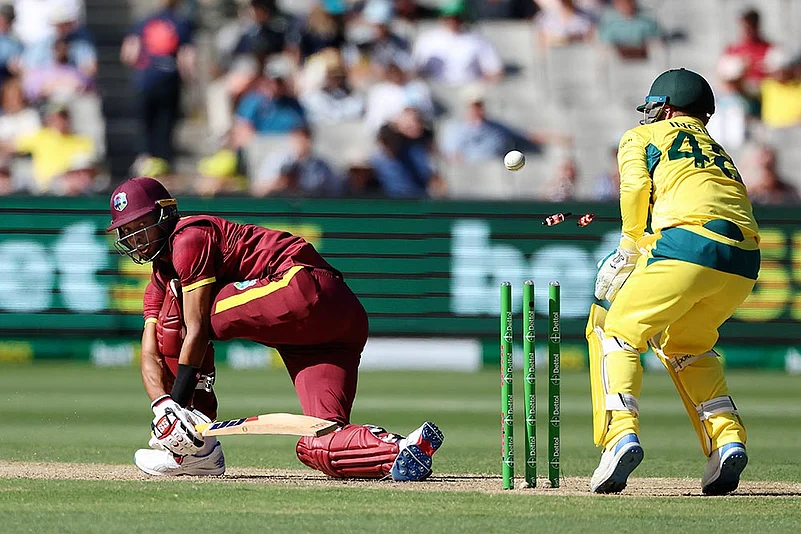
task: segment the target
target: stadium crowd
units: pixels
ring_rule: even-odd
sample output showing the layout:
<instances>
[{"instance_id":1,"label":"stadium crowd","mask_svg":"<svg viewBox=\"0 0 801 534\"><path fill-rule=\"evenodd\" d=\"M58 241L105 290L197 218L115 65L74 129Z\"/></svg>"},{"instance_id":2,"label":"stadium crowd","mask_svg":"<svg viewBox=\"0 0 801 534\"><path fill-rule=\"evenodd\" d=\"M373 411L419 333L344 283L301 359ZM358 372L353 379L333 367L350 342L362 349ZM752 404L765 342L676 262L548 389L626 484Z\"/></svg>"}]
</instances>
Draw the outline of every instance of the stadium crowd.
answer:
<instances>
[{"instance_id":1,"label":"stadium crowd","mask_svg":"<svg viewBox=\"0 0 801 534\"><path fill-rule=\"evenodd\" d=\"M0 190L5 194L21 191L37 194L46 193L66 195L77 195L104 186L98 179L98 166L103 155L102 143L91 136L75 132L72 127L72 103L82 98L94 98L97 67L96 53L92 38L81 23L82 6L79 0L65 0L47 5L45 10L40 0L19 0L0 5L0 103L2 110L0 117ZM21 161L29 165L14 165Z\"/></svg>"},{"instance_id":2,"label":"stadium crowd","mask_svg":"<svg viewBox=\"0 0 801 534\"><path fill-rule=\"evenodd\" d=\"M617 195L616 139L602 140L609 162L587 168L575 138L583 132L555 123L522 128L495 116L488 100L519 74L503 60L499 44L478 29L483 20L525 21L532 33L532 58L570 47L590 46L626 64L647 62L686 37L682 28L665 28L657 10L647 10L635 0L454 0L417 2L410 0L325 0L298 2L309 7L300 11L275 0L153 0L150 13L134 25L119 45L119 61L130 67L141 134L140 156L131 165L131 174L154 176L183 193L312 196L457 197L447 170L458 167L478 183L473 196L481 196L482 180L500 179L469 170L499 161L511 147L526 152L532 162L549 156L553 163L535 197L555 201L577 198L613 200ZM100 109L96 79L98 64L94 43L86 24L83 0L0 0L0 193L76 195L105 191L124 176L108 176L102 128L86 127L85 109ZM784 155L775 143L801 128L801 64L790 43L773 43L763 33L758 9L749 8L739 13L739 31L721 51L697 50L698 54L718 54L716 72L703 72L715 86L718 110L708 126L714 138L733 153L754 202L787 203L800 201L793 181L782 175L778 161ZM201 115L205 141L186 158L175 145L182 115ZM198 86L204 97L188 114L182 96ZM211 22L208 13L223 14Z\"/></svg>"}]
</instances>

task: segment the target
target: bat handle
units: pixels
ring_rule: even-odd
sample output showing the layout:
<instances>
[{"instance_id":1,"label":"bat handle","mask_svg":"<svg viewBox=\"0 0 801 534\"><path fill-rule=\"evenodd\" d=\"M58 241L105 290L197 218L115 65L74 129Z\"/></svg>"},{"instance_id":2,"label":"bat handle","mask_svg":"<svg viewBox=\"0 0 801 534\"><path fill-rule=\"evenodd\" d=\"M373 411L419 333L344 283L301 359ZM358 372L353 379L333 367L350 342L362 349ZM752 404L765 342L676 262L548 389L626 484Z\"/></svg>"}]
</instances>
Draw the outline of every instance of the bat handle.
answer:
<instances>
[{"instance_id":1,"label":"bat handle","mask_svg":"<svg viewBox=\"0 0 801 534\"><path fill-rule=\"evenodd\" d=\"M203 423L195 425L195 430L202 435L203 435L206 430L211 426L211 423Z\"/></svg>"}]
</instances>

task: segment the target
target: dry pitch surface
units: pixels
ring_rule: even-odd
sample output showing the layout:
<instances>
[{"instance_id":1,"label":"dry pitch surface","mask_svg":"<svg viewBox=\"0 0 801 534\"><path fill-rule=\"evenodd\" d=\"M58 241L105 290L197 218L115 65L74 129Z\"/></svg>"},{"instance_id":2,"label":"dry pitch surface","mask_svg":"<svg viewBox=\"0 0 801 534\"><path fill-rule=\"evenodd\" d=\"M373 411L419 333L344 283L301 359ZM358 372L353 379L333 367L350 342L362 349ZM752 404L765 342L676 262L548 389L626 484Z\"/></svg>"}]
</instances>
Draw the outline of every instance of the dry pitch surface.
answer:
<instances>
[{"instance_id":1,"label":"dry pitch surface","mask_svg":"<svg viewBox=\"0 0 801 534\"><path fill-rule=\"evenodd\" d=\"M280 484L298 487L342 487L385 488L395 490L475 492L486 493L510 493L502 491L500 477L494 476L462 474L446 474L433 476L424 483L395 484L389 481L359 480L338 480L307 470L232 468L222 477L190 478L184 479L195 481L201 480L209 483L227 483ZM131 465L110 465L78 463L0 461L0 478L22 478L56 480L162 480L144 474ZM641 497L683 497L702 496L698 480L687 478L632 478L622 495ZM742 481L738 490L731 496L784 498L789 497L801 497L801 483ZM546 488L547 480L540 480L538 488L515 489L512 493L568 496L593 495L588 491L589 479L582 477L563 478L561 488Z\"/></svg>"}]
</instances>

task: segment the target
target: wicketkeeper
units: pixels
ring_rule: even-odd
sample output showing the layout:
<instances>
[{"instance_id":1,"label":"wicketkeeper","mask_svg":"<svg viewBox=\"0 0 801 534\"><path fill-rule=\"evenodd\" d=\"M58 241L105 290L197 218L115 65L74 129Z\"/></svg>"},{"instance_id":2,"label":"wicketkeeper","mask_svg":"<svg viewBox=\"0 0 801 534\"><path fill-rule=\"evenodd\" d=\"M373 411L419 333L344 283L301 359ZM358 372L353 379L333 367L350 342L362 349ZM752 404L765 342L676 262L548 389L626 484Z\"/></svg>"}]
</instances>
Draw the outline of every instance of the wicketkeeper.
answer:
<instances>
[{"instance_id":1,"label":"wicketkeeper","mask_svg":"<svg viewBox=\"0 0 801 534\"><path fill-rule=\"evenodd\" d=\"M211 340L247 339L274 348L280 353L294 385L304 414L337 422L341 428L323 437L299 439L296 450L301 463L335 477L381 478L390 475L395 480L423 480L431 474L432 455L441 445L444 435L429 421L405 438L375 426L350 424L350 414L356 391L360 357L368 335L368 320L365 310L345 282L341 273L328 264L308 242L294 235L249 224L237 224L215 216L179 217L176 201L157 180L136 177L121 184L111 195L112 223L108 230L117 232L116 248L137 263L152 263L152 277L145 293L141 367L145 389L152 401L154 416L150 449L139 449L133 457L138 468L152 475L220 475L226 470L221 444L213 437L204 437L195 431L195 424L215 419L218 402L213 390L215 361Z\"/></svg>"},{"instance_id":2,"label":"wicketkeeper","mask_svg":"<svg viewBox=\"0 0 801 534\"><path fill-rule=\"evenodd\" d=\"M595 443L603 448L600 464L591 478L591 490L598 493L620 492L625 486L629 475L643 459L643 449L639 441L639 402L642 380L641 355L650 345L666 367L685 405L709 462L700 482L704 494L724 494L735 490L747 462L745 429L727 387L720 358L713 349L718 339L718 330L752 291L760 266L758 227L740 174L725 150L711 138L705 127L716 107L712 89L703 77L683 68L662 73L653 83L644 104L636 108L645 114L640 126L625 132L619 144L620 192L622 235L619 247L601 262L594 291L599 303L592 306L586 334L589 342ZM645 234L649 215L652 235Z\"/></svg>"}]
</instances>

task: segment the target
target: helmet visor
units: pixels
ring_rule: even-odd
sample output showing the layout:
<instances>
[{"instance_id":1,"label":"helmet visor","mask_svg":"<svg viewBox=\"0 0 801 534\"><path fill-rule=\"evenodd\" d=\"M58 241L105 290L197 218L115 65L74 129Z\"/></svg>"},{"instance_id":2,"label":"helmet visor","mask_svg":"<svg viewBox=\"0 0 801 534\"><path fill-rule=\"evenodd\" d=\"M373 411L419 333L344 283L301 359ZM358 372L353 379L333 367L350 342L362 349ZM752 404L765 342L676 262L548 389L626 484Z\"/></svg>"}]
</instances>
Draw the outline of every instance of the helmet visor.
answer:
<instances>
[{"instance_id":1,"label":"helmet visor","mask_svg":"<svg viewBox=\"0 0 801 534\"><path fill-rule=\"evenodd\" d=\"M168 223L177 218L177 211L173 205L161 207L161 213L154 223L127 233L121 228L116 228L117 236L114 245L117 252L128 257L137 264L143 264L151 262L157 258L167 246L169 233Z\"/></svg>"},{"instance_id":2,"label":"helmet visor","mask_svg":"<svg viewBox=\"0 0 801 534\"><path fill-rule=\"evenodd\" d=\"M650 124L658 121L664 118L665 105L667 105L669 100L667 96L652 96L648 95L646 99L645 103L637 107L637 111L643 112L644 117L640 122L640 124Z\"/></svg>"}]
</instances>

